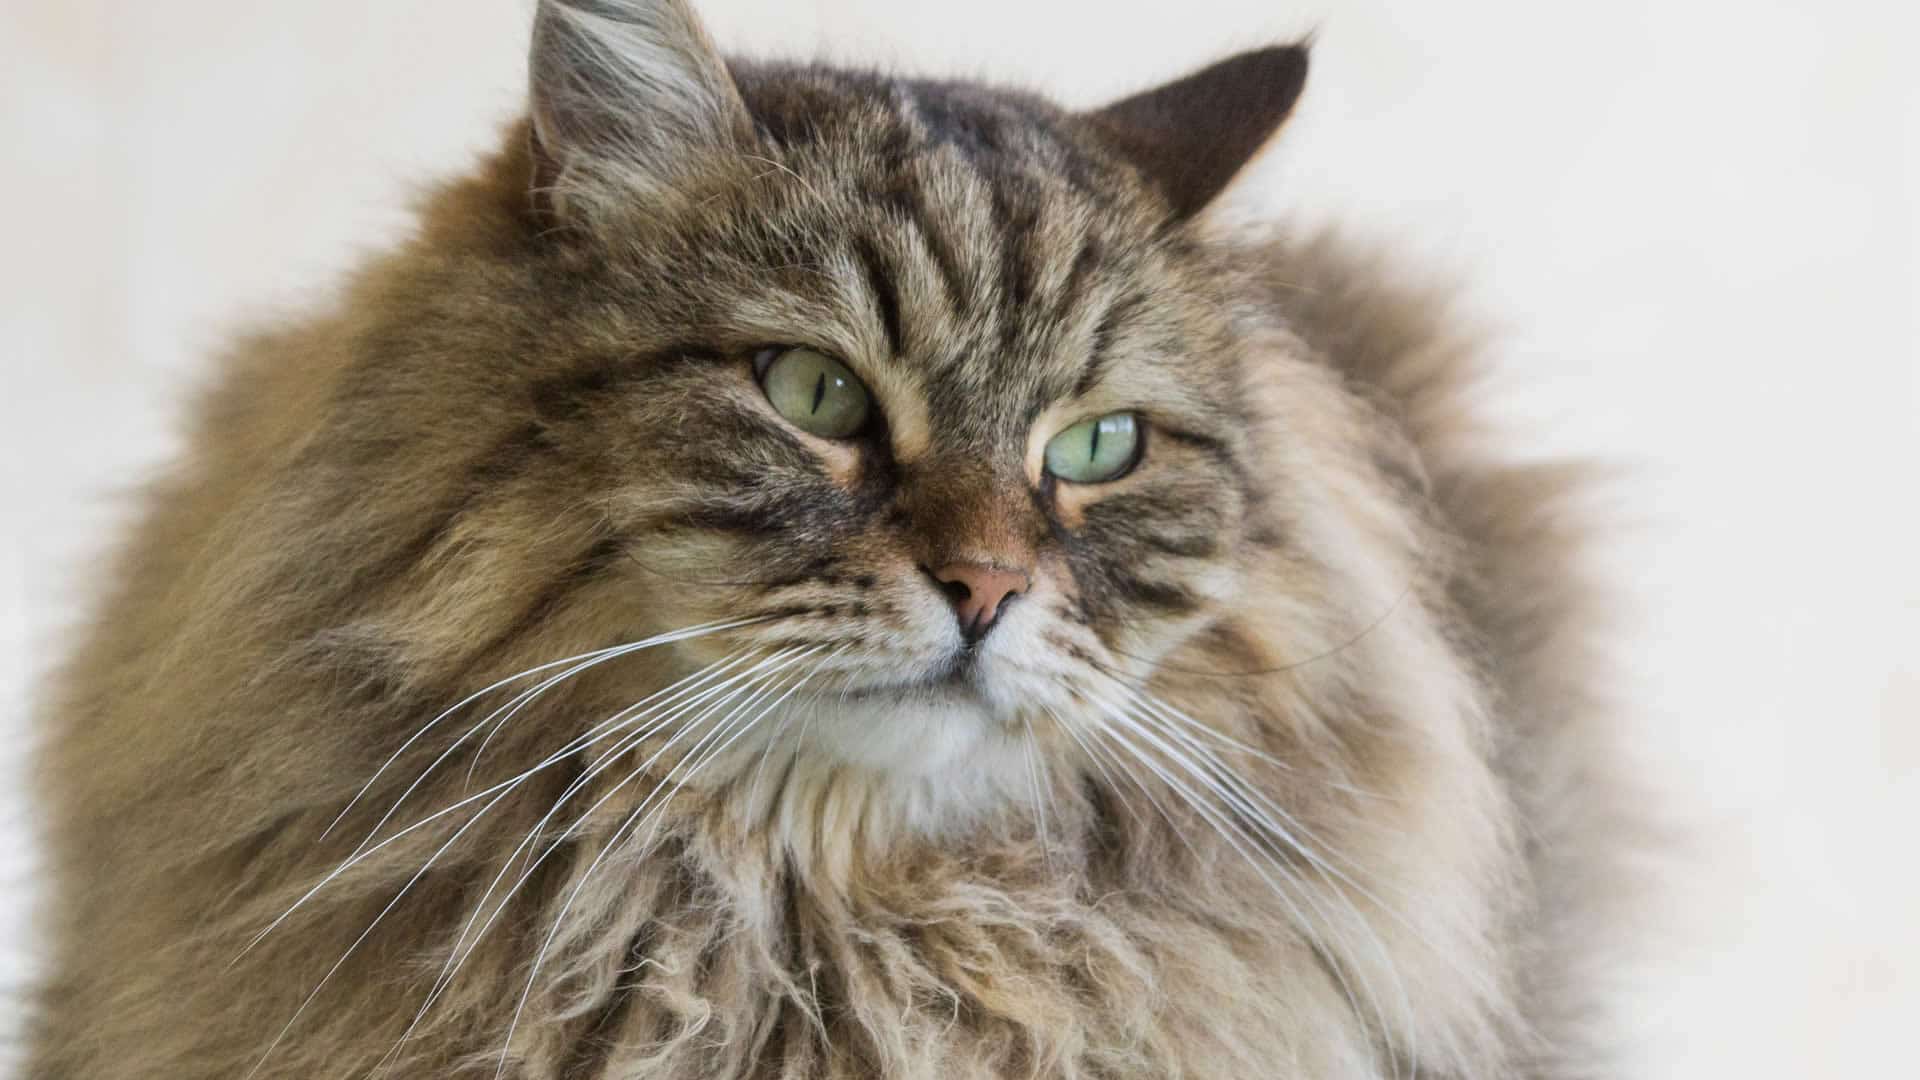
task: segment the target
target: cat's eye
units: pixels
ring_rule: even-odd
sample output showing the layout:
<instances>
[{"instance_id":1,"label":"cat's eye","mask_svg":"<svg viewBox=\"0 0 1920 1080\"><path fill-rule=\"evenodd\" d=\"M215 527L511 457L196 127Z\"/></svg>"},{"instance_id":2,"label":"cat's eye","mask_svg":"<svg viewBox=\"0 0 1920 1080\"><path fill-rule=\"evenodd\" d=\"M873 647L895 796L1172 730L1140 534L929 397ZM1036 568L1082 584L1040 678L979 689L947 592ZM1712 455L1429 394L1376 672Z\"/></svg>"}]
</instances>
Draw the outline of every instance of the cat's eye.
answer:
<instances>
[{"instance_id":1,"label":"cat's eye","mask_svg":"<svg viewBox=\"0 0 1920 1080\"><path fill-rule=\"evenodd\" d=\"M1080 422L1064 430L1050 440L1045 449L1045 469L1055 477L1072 483L1091 484L1114 480L1131 471L1139 461L1141 440L1140 424L1136 415L1130 412L1116 412Z\"/></svg>"},{"instance_id":2,"label":"cat's eye","mask_svg":"<svg viewBox=\"0 0 1920 1080\"><path fill-rule=\"evenodd\" d=\"M871 410L869 392L847 367L834 358L806 347L764 352L756 361L760 382L769 401L780 414L802 430L822 438L838 439L852 437L866 426Z\"/></svg>"}]
</instances>

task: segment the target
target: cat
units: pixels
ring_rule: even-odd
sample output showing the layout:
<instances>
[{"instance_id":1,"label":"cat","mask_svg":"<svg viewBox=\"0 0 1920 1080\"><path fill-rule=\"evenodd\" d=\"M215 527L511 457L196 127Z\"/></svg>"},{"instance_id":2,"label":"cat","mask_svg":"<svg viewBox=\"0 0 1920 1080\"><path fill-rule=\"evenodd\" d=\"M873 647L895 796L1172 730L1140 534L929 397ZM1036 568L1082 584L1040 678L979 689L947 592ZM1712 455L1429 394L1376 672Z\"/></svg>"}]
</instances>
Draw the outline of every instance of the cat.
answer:
<instances>
[{"instance_id":1,"label":"cat","mask_svg":"<svg viewBox=\"0 0 1920 1080\"><path fill-rule=\"evenodd\" d=\"M51 701L39 771L53 897L30 1055L32 1077L942 1078L1581 1077L1609 1069L1601 987L1618 886L1595 587L1582 571L1584 469L1513 463L1471 405L1482 351L1440 293L1331 234L1228 222L1219 197L1283 126L1306 82L1306 46L1263 47L1090 112L997 87L798 64L723 60L684 0L545 0L534 17L529 110L492 157L424 202L415 234L359 271L331 304L233 346Z\"/></svg>"}]
</instances>

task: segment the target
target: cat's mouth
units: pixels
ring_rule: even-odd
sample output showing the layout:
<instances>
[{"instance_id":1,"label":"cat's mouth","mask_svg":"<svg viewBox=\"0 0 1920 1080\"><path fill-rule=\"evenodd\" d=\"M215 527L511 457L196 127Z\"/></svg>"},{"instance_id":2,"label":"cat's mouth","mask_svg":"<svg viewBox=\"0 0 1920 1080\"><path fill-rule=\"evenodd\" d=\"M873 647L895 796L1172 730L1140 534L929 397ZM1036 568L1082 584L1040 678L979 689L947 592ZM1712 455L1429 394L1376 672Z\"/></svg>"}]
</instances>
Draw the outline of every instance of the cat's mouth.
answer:
<instances>
[{"instance_id":1,"label":"cat's mouth","mask_svg":"<svg viewBox=\"0 0 1920 1080\"><path fill-rule=\"evenodd\" d=\"M985 704L981 655L978 647L968 646L957 650L915 677L893 678L851 687L843 695L849 699L899 699L924 700L930 697L946 700L962 700Z\"/></svg>"}]
</instances>

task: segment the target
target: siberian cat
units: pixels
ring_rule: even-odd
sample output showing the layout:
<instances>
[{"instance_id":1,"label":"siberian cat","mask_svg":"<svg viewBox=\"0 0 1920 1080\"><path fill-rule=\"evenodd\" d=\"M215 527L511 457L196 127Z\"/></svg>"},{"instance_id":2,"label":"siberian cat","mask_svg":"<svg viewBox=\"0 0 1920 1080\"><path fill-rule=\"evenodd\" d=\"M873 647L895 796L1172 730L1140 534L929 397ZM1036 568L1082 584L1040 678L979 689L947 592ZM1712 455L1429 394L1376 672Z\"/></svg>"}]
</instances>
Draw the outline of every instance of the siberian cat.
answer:
<instances>
[{"instance_id":1,"label":"siberian cat","mask_svg":"<svg viewBox=\"0 0 1920 1080\"><path fill-rule=\"evenodd\" d=\"M1608 903L1606 755L1577 550L1579 472L1504 463L1468 406L1476 355L1437 299L1327 237L1226 227L1209 208L1291 111L1307 71L1303 46L1254 50L1090 113L993 87L801 65L722 61L683 0L555 0L536 14L529 116L494 158L426 203L417 234L361 271L335 304L234 347L57 693L41 762L55 895L30 1075L48 1080L173 1077L856 1078L1572 1077L1604 1072L1594 971Z\"/></svg>"}]
</instances>

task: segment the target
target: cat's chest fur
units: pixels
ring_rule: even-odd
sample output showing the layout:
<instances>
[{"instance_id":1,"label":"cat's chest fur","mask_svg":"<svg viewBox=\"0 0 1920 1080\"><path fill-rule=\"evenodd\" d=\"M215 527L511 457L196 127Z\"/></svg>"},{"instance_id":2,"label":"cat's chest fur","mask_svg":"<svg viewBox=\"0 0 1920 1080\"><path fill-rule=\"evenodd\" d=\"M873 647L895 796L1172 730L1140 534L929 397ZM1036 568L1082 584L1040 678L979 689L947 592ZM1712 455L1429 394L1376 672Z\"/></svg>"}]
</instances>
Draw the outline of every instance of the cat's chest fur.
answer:
<instances>
[{"instance_id":1,"label":"cat's chest fur","mask_svg":"<svg viewBox=\"0 0 1920 1080\"><path fill-rule=\"evenodd\" d=\"M643 864L620 860L616 876L591 895L575 895L570 921L583 929L543 943L550 973L532 1005L522 1004L511 1050L484 1037L467 1052L505 1056L519 1075L541 1078L659 1076L737 1080L766 1076L825 1078L1070 1076L1231 1078L1385 1076L1414 1059L1404 986L1368 985L1366 971L1339 970L1329 953L1258 908L1222 900L1225 892L1250 885L1239 866L1200 866L1165 851L1166 863L1126 879L1106 856L1055 835L1051 853L1026 845L901 853L888 863L839 868L811 881L790 853L760 861L738 848L725 854L670 842ZM496 985L470 1007L508 1003ZM1191 889L1196 876L1213 877L1219 893ZM1333 902L1325 895L1299 898L1309 906Z\"/></svg>"}]
</instances>

